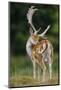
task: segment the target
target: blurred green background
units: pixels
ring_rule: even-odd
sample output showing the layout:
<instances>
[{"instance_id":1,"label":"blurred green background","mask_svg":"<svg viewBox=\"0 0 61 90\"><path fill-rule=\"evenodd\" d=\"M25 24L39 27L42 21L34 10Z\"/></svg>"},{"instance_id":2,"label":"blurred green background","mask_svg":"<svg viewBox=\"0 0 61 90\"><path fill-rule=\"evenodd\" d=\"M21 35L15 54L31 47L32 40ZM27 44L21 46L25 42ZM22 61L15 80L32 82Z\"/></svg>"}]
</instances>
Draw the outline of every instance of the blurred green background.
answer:
<instances>
[{"instance_id":1,"label":"blurred green background","mask_svg":"<svg viewBox=\"0 0 61 90\"><path fill-rule=\"evenodd\" d=\"M53 70L55 74L53 75L56 75L57 73L57 77L58 79L58 58L59 50L58 52L59 48L59 29L58 31L59 25L59 6L57 5L49 5L37 4L21 3L14 2L10 2L9 4L9 8L10 12L9 11L10 17L10 66L9 64L10 68L10 72L9 70L10 77L10 81L12 86L16 86L16 85L18 86L17 82L19 81L15 81L18 76L20 76L20 78L24 76L32 76L32 63L28 56L27 57L26 48L26 43L30 35L29 32L29 26L26 15L28 11L28 10L32 5L39 9L40 10L36 11L33 17L33 21L34 25L36 28L37 30L40 26L42 29L40 32L40 33L44 31L49 24L51 25L51 26L50 30L46 33L46 38L47 36L49 41L50 40L52 44L54 49L53 62ZM58 83L58 80L55 82ZM15 76L16 74L16 78L14 78ZM18 85L20 86L23 84ZM11 78L13 77L14 79ZM20 82L22 82L21 80ZM26 82L25 83L26 85Z\"/></svg>"}]
</instances>

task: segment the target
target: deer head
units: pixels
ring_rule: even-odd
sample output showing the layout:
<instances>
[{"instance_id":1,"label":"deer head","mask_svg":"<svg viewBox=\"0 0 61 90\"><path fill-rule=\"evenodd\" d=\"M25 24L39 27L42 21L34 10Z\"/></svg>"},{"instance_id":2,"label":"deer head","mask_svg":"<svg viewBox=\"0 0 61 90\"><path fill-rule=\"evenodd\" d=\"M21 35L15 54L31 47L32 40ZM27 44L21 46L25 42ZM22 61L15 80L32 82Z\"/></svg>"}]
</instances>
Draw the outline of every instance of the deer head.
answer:
<instances>
[{"instance_id":1,"label":"deer head","mask_svg":"<svg viewBox=\"0 0 61 90\"><path fill-rule=\"evenodd\" d=\"M28 11L27 16L28 23L30 24L30 33L32 37L32 39L37 40L38 40L39 37L44 37L44 36L49 29L50 27L50 25L48 25L46 29L45 29L43 33L39 34L38 33L41 29L41 27L37 30L34 26L32 22L32 17L36 10L37 12L38 9L34 7L36 6L31 6Z\"/></svg>"}]
</instances>

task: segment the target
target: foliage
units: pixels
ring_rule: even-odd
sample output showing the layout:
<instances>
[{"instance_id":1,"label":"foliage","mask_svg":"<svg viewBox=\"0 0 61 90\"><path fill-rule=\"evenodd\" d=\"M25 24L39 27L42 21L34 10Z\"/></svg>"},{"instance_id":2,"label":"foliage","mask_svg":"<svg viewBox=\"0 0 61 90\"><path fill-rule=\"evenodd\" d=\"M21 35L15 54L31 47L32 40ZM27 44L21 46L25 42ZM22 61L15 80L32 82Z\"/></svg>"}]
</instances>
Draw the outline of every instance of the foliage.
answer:
<instances>
[{"instance_id":1,"label":"foliage","mask_svg":"<svg viewBox=\"0 0 61 90\"><path fill-rule=\"evenodd\" d=\"M23 3L12 3L14 2L10 3L10 42L11 46L10 44L11 54L17 55L20 54L26 54L26 48L25 50L26 46L26 42L29 36L29 27L26 15L28 10L31 5L33 5L38 8L39 10L36 12L35 13L33 17L33 22L35 26L37 29L41 26L42 29L40 33L44 31L44 30L47 26L48 25L49 25L50 23L51 27L47 34L45 35L47 36L50 41L51 39L52 45L53 43L54 50L58 51L58 7L59 9L58 5L45 5L35 4L36 5L32 4L25 3L27 4Z\"/></svg>"}]
</instances>

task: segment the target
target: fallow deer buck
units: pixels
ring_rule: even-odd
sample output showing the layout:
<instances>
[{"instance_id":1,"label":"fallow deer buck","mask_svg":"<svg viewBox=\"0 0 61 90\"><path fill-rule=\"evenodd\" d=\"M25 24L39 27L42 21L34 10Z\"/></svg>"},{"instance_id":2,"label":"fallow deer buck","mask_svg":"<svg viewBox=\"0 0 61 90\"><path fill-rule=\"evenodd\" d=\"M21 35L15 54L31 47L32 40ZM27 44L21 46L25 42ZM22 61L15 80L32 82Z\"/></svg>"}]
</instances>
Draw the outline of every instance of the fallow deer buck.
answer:
<instances>
[{"instance_id":1,"label":"fallow deer buck","mask_svg":"<svg viewBox=\"0 0 61 90\"><path fill-rule=\"evenodd\" d=\"M30 23L30 34L31 34L28 40L26 45L26 49L27 53L31 60L33 64L33 78L36 79L36 63L38 66L38 80L40 80L40 69L44 70L43 71L43 82L45 79L45 74L47 67L46 66L46 62L48 64L49 68L49 77L51 80L52 76L52 63L53 59L52 61L53 49L52 45L44 36L50 27L50 25L48 25L48 26L43 33L39 34L37 33L39 32L41 28L40 27L37 31L32 22L32 17L35 12L35 11L39 10L33 6L31 6L31 9L30 7L27 14L27 18L29 25Z\"/></svg>"}]
</instances>

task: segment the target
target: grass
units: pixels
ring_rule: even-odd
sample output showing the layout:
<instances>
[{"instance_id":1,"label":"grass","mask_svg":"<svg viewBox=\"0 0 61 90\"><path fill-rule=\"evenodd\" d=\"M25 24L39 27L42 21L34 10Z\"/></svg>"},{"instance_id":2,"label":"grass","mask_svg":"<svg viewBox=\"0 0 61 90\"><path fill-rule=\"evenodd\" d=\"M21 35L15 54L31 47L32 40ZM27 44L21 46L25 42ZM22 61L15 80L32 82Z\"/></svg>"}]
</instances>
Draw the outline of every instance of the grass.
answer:
<instances>
[{"instance_id":1,"label":"grass","mask_svg":"<svg viewBox=\"0 0 61 90\"><path fill-rule=\"evenodd\" d=\"M17 87L30 86L43 85L49 85L58 84L58 77L55 73L55 76L53 73L53 76L51 80L49 80L49 76L46 75L45 81L42 80L42 75L39 81L36 79L38 78L34 79L33 80L32 76L28 76L24 75L26 76L17 75L10 77L10 87Z\"/></svg>"},{"instance_id":2,"label":"grass","mask_svg":"<svg viewBox=\"0 0 61 90\"><path fill-rule=\"evenodd\" d=\"M43 82L42 77L42 71L41 73L39 82L37 78L34 80L32 74L32 70L33 72L32 68L33 69L31 60L28 60L30 59L26 56L19 56L11 57L10 64L10 73L9 82L9 86L12 87L26 86L42 85L50 85L55 84L53 85L58 84L58 57L57 53L55 54L53 55L55 55L53 63L53 76L51 80L49 80L48 69L47 72L45 79L46 81Z\"/></svg>"}]
</instances>

